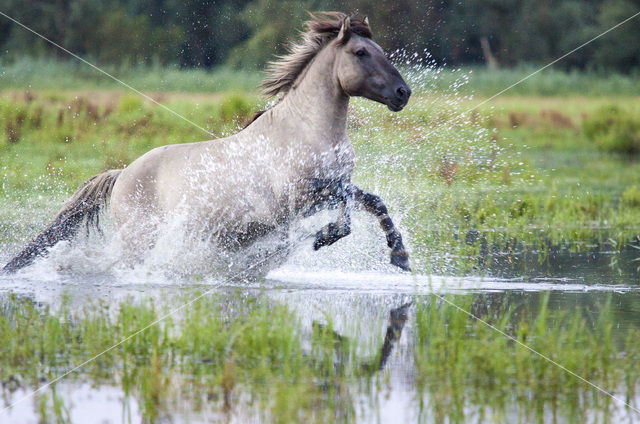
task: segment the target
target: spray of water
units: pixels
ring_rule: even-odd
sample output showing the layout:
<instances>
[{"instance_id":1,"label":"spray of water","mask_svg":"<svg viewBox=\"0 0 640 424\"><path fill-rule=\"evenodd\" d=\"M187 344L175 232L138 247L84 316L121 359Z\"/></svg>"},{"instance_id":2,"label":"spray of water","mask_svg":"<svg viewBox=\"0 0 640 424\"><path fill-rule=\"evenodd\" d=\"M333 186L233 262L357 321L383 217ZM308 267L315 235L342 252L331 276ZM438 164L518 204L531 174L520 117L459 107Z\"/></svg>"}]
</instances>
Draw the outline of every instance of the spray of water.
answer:
<instances>
[{"instance_id":1,"label":"spray of water","mask_svg":"<svg viewBox=\"0 0 640 424\"><path fill-rule=\"evenodd\" d=\"M446 246L430 249L427 242L415 242L430 233L426 240L433 240L438 234L456 231L454 220L442 215L443 207L435 207L445 200L455 206L455 198L472 195L474 190L482 190L489 179L494 177L496 170L505 166L496 134L478 113L465 113L466 106L473 98L460 92L470 79L469 73L437 65L426 50L420 54L398 50L389 55L414 91L414 98L402 113L392 114L382 106L366 100L353 99L349 116L349 133L356 147L357 164L354 182L363 188L380 195L388 205L394 220L408 240L414 270L446 272L453 266L454 258L448 256ZM157 228L157 241L138 261L132 262L123 257L122 241L110 231L108 219L102 221L108 226L101 234L91 232L74 243L61 243L51 250L50 254L26 272L34 278L39 274L100 274L117 275L119 279L143 281L167 278L219 279L246 267L277 250L283 251L257 272L263 274L282 265L288 270L334 270L342 272L395 271L388 263L388 252L384 237L374 217L362 212L354 213L352 234L329 247L313 252L309 235L335 218L335 212L327 211L293 224L286 234L279 232L241 249L224 250L210 237L218 230L207 224L199 231L193 231L185 221L187 213L180 210ZM210 182L194 172L191 183L215 191ZM51 216L56 206L52 203L45 208L46 215ZM18 217L10 217L8 221L19 222ZM458 181L474 184L454 184ZM429 211L439 211L438 217Z\"/></svg>"}]
</instances>

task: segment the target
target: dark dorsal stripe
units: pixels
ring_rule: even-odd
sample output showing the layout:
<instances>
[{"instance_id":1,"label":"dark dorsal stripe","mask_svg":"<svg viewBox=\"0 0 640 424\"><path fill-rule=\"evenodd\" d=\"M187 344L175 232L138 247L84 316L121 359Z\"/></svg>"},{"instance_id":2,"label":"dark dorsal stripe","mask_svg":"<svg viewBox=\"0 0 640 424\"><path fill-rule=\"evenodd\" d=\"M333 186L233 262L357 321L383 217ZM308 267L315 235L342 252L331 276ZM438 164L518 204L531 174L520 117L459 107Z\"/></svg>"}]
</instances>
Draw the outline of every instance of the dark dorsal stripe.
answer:
<instances>
[{"instance_id":1,"label":"dark dorsal stripe","mask_svg":"<svg viewBox=\"0 0 640 424\"><path fill-rule=\"evenodd\" d=\"M267 111L265 110L261 110L256 113L243 125L242 129L244 129L248 127L250 125L256 120L263 114Z\"/></svg>"}]
</instances>

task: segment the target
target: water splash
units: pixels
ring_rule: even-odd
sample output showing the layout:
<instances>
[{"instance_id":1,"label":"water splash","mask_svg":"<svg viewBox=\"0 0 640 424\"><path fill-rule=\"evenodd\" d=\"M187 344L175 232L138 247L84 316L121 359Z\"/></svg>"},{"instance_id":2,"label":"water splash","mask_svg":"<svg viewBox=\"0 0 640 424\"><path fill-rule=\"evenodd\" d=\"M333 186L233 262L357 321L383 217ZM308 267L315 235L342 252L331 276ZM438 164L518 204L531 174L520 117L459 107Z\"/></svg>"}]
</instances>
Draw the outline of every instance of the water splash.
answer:
<instances>
[{"instance_id":1,"label":"water splash","mask_svg":"<svg viewBox=\"0 0 640 424\"><path fill-rule=\"evenodd\" d=\"M456 258L448 253L446 244L431 249L423 243L411 243L422 235L456 231L454 220L447 216L435 216L428 211L444 209L432 207L445 199L474 195L504 164L502 148L496 142L496 136L478 114L464 112L471 97L460 93L469 80L471 74L437 65L427 51L420 54L397 50L390 55L393 61L400 67L416 98L399 114L391 114L382 105L354 98L348 122L350 135L356 147L357 165L354 181L365 189L381 196L388 205L395 223L408 240L414 270L434 270L433 263L438 262L437 271L446 272L455 268ZM223 253L208 237L184 231L185 225L179 212L158 229L158 240L139 263L133 265L122 257L122 246L107 228L103 236L91 235L83 241L72 245L61 243L33 269L45 274L67 274L88 275L102 273L126 280L148 281L162 278L216 281L238 273L278 250L284 252L251 274L265 273L281 264L288 257L288 265L312 270L335 269L346 272L362 272L370 270L393 273L383 235L374 218L364 213L355 213L352 235L314 253L308 236L332 219L332 212L327 212L297 223L287 235L276 234L247 249ZM195 184L211 184L193 175ZM47 214L52 216L55 206L47 206ZM475 182L456 186L456 181Z\"/></svg>"}]
</instances>

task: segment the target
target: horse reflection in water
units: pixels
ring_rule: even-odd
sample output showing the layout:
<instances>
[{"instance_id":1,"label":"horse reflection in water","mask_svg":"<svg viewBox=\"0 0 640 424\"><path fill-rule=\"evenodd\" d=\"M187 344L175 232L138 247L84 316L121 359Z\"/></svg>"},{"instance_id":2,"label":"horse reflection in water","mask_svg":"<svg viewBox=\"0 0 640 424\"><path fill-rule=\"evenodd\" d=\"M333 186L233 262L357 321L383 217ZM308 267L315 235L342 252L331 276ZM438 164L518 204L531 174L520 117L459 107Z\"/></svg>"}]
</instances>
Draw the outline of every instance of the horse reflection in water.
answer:
<instances>
[{"instance_id":1,"label":"horse reflection in water","mask_svg":"<svg viewBox=\"0 0 640 424\"><path fill-rule=\"evenodd\" d=\"M84 221L96 221L106 203L122 246L123 258L132 263L141 261L167 229L167 224L180 223L179 232L211 240L216 248L235 250L246 247L270 235L282 234L283 242L292 223L327 206L339 209L339 218L314 234L314 249L330 245L350 234L350 214L354 207L360 207L375 215L384 231L391 254L391 263L409 271L409 261L402 239L381 199L356 187L350 180L355 164L354 150L346 132L347 111L350 97L359 96L384 104L392 111L400 111L408 102L411 90L377 44L373 42L368 20L333 12L313 14L300 41L291 45L289 53L271 64L262 88L267 95L279 96L279 101L236 135L209 141L164 146L148 152L124 169L106 171L87 181L63 207L51 224L4 267L4 271L15 271L31 263L59 241L71 239Z\"/></svg>"},{"instance_id":2,"label":"horse reflection in water","mask_svg":"<svg viewBox=\"0 0 640 424\"><path fill-rule=\"evenodd\" d=\"M383 370L387 363L395 346L400 338L405 324L408 318L408 310L412 303L411 301L391 310L389 314L389 321L382 346L379 354L374 362L365 362L361 364L363 371L370 373ZM346 340L343 336L321 324L313 322L313 331L322 336L329 336L335 340L335 352L338 359L337 367L347 362L346 353Z\"/></svg>"}]
</instances>

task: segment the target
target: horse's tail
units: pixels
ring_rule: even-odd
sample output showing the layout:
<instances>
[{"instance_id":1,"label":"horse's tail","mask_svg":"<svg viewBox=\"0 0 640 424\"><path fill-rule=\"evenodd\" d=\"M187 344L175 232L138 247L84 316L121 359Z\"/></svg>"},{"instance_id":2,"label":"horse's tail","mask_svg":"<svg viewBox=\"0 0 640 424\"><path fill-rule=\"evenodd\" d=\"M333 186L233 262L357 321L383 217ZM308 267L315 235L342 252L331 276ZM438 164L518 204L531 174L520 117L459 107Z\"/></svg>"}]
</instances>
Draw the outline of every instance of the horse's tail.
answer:
<instances>
[{"instance_id":1,"label":"horse's tail","mask_svg":"<svg viewBox=\"0 0 640 424\"><path fill-rule=\"evenodd\" d=\"M65 204L47 228L43 231L18 254L3 267L2 272L12 273L30 264L39 256L45 254L46 250L62 240L69 240L75 235L82 222L86 219L87 224L94 224L98 229L99 223L99 214L102 208L106 205L116 181L122 170L107 170L86 181Z\"/></svg>"}]
</instances>

